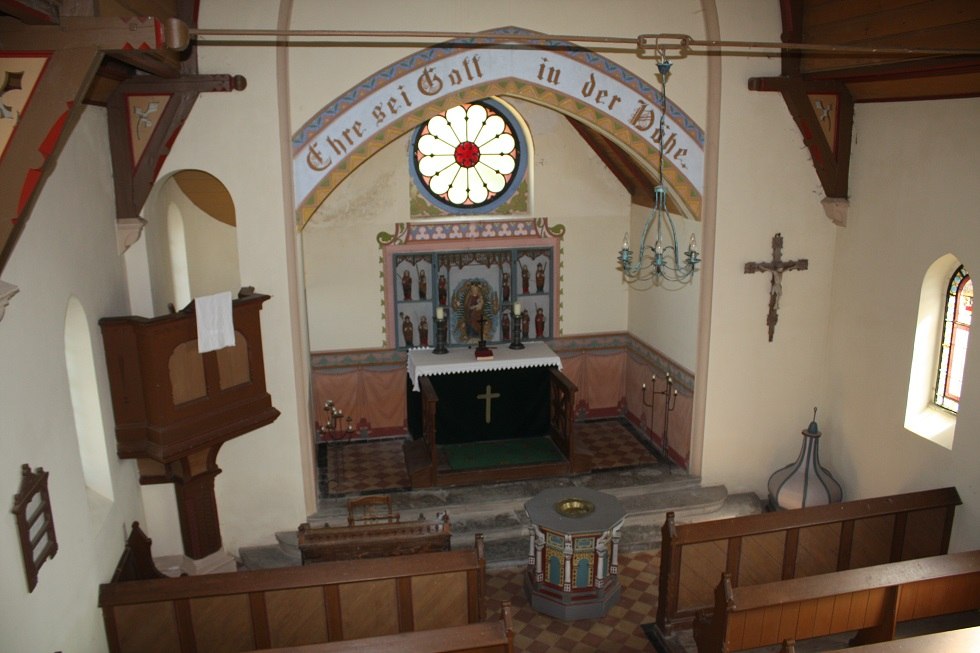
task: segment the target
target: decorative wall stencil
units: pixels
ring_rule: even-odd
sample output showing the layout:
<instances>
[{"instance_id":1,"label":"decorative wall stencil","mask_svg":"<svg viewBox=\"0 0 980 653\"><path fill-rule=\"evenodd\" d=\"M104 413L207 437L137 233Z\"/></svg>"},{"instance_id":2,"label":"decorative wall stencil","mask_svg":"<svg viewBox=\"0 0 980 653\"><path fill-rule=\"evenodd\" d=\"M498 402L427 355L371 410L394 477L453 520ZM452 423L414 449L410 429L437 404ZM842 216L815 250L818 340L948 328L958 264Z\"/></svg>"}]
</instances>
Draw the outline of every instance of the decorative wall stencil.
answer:
<instances>
[{"instance_id":1,"label":"decorative wall stencil","mask_svg":"<svg viewBox=\"0 0 980 653\"><path fill-rule=\"evenodd\" d=\"M5 152L7 145L27 108L34 89L42 75L49 58L47 55L27 56L12 56L0 53L0 105L0 153Z\"/></svg>"},{"instance_id":2,"label":"decorative wall stencil","mask_svg":"<svg viewBox=\"0 0 980 653\"><path fill-rule=\"evenodd\" d=\"M126 98L127 113L129 120L129 133L133 167L135 168L139 162L152 134L157 128L159 120L171 96L166 94L128 94Z\"/></svg>"},{"instance_id":3,"label":"decorative wall stencil","mask_svg":"<svg viewBox=\"0 0 980 653\"><path fill-rule=\"evenodd\" d=\"M551 229L545 219L496 221L444 222L429 224L398 224L394 234L382 233L377 236L383 252L386 333L388 346L396 348L428 347L434 345L436 316L448 318L448 345L472 345L482 339L492 343L509 343L514 329L521 329L523 340L549 339L559 334L559 241L565 230L560 225ZM514 324L511 309L516 302L522 305L520 324Z\"/></svg>"}]
</instances>

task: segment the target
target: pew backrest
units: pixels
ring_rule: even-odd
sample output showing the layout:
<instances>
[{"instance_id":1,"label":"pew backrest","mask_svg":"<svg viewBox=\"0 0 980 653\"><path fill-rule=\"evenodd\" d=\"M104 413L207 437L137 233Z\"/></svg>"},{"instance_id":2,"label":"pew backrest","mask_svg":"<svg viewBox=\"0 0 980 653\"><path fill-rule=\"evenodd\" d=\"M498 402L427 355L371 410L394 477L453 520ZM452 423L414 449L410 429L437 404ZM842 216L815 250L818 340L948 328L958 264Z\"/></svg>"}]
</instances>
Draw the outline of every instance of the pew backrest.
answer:
<instances>
[{"instance_id":1,"label":"pew backrest","mask_svg":"<svg viewBox=\"0 0 980 653\"><path fill-rule=\"evenodd\" d=\"M733 587L729 576L724 574L716 589L714 610L701 612L694 623L694 637L700 653L743 650L858 630L854 645L894 639L896 625L901 622L980 609L980 550L886 564L750 586Z\"/></svg>"},{"instance_id":2,"label":"pew backrest","mask_svg":"<svg viewBox=\"0 0 980 653\"><path fill-rule=\"evenodd\" d=\"M939 489L688 524L675 524L673 513L668 513L663 528L656 627L663 635L670 635L675 628L689 627L697 611L712 608L714 587L722 572L728 573L734 587L809 576L947 553L955 508L961 501L954 487Z\"/></svg>"},{"instance_id":3,"label":"pew backrest","mask_svg":"<svg viewBox=\"0 0 980 653\"><path fill-rule=\"evenodd\" d=\"M263 649L260 653L376 653L380 652L403 653L514 653L513 643L514 633L509 602L503 602L500 620L431 630L410 632L352 640L324 643L284 649Z\"/></svg>"},{"instance_id":4,"label":"pew backrest","mask_svg":"<svg viewBox=\"0 0 980 653\"><path fill-rule=\"evenodd\" d=\"M102 610L110 651L117 653L155 650L182 651L247 651L262 648L292 646L432 629L481 622L485 616L485 565L482 536L476 536L475 548L374 559L328 562L315 565L103 584L100 588L99 605Z\"/></svg>"}]
</instances>

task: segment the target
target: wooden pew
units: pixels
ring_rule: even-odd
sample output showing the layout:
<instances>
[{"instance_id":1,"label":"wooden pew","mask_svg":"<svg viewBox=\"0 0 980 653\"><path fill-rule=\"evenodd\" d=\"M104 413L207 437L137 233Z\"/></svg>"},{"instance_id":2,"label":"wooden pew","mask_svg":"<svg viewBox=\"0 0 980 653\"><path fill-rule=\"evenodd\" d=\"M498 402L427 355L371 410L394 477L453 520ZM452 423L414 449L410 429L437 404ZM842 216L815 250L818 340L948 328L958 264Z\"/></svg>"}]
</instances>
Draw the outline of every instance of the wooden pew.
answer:
<instances>
[{"instance_id":1,"label":"wooden pew","mask_svg":"<svg viewBox=\"0 0 980 653\"><path fill-rule=\"evenodd\" d=\"M943 653L980 651L980 626L965 628L922 635L843 649L839 649L837 653L905 653Z\"/></svg>"},{"instance_id":2,"label":"wooden pew","mask_svg":"<svg viewBox=\"0 0 980 653\"><path fill-rule=\"evenodd\" d=\"M399 634L286 648L264 649L262 653L375 653L388 651L392 653L514 653L513 641L514 633L509 602L503 602L500 619L495 621Z\"/></svg>"},{"instance_id":3,"label":"wooden pew","mask_svg":"<svg viewBox=\"0 0 980 653\"><path fill-rule=\"evenodd\" d=\"M699 653L716 653L742 650L858 630L850 645L861 645L894 639L896 626L900 622L980 609L980 550L892 563L749 586L733 587L729 574L724 574L716 589L713 613L699 612L693 626Z\"/></svg>"},{"instance_id":4,"label":"wooden pew","mask_svg":"<svg viewBox=\"0 0 980 653\"><path fill-rule=\"evenodd\" d=\"M722 572L727 572L734 587L807 576L947 553L955 508L961 501L954 487L940 489L689 524L675 524L673 512L669 513L662 528L662 537L656 634L661 637L670 636L675 628L689 628L697 610L710 609L717 580Z\"/></svg>"},{"instance_id":5,"label":"wooden pew","mask_svg":"<svg viewBox=\"0 0 980 653\"><path fill-rule=\"evenodd\" d=\"M115 653L154 651L248 651L261 648L294 646L464 625L485 620L485 564L482 535L477 535L474 549L361 560L326 562L316 565L102 584L99 596L110 652Z\"/></svg>"},{"instance_id":6,"label":"wooden pew","mask_svg":"<svg viewBox=\"0 0 980 653\"><path fill-rule=\"evenodd\" d=\"M334 560L359 559L442 551L449 551L451 547L451 532L448 514L436 520L421 520L413 522L381 523L342 527L324 527L314 528L307 524L300 525L298 532L298 543L303 565Z\"/></svg>"}]
</instances>

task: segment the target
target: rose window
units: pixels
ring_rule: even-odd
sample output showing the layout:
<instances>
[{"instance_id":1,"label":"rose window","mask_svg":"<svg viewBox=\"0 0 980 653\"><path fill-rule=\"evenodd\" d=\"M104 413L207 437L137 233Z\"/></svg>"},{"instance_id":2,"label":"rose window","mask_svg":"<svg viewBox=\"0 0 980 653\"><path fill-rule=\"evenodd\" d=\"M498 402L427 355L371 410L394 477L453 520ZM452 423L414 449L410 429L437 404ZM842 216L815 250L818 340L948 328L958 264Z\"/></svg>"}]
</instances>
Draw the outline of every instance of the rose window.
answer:
<instances>
[{"instance_id":1,"label":"rose window","mask_svg":"<svg viewBox=\"0 0 980 653\"><path fill-rule=\"evenodd\" d=\"M524 171L522 157L521 134L502 106L486 100L454 107L432 118L417 130L412 173L416 181L434 203L453 212L486 211L506 200L519 183Z\"/></svg>"}]
</instances>

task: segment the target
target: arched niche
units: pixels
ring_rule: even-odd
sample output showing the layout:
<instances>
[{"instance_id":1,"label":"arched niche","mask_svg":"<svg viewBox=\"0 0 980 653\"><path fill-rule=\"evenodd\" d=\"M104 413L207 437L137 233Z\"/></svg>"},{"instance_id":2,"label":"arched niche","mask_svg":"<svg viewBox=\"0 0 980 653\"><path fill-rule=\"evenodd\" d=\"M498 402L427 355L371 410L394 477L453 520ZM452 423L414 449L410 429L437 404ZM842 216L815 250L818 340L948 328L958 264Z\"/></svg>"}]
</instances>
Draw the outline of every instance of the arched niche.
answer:
<instances>
[{"instance_id":1,"label":"arched niche","mask_svg":"<svg viewBox=\"0 0 980 653\"><path fill-rule=\"evenodd\" d=\"M158 180L144 210L147 254L154 313L159 315L167 311L170 304L179 310L195 297L226 291L234 293L241 287L234 201L224 184L211 174L200 170L180 170Z\"/></svg>"}]
</instances>

